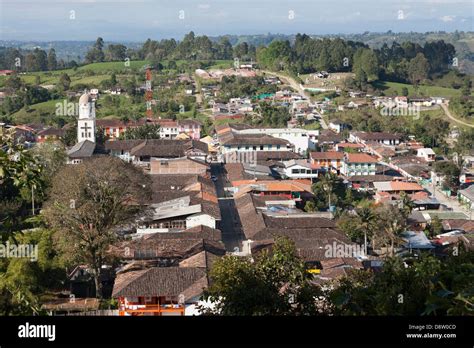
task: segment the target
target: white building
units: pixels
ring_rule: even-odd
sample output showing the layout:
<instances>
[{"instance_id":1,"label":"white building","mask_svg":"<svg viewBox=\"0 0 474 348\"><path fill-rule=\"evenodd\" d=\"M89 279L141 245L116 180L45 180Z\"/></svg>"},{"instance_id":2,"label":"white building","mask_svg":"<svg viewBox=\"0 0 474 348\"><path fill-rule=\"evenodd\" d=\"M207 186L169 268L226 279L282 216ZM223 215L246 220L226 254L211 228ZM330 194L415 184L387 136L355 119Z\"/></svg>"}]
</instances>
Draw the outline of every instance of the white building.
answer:
<instances>
[{"instance_id":1,"label":"white building","mask_svg":"<svg viewBox=\"0 0 474 348\"><path fill-rule=\"evenodd\" d=\"M428 162L432 162L435 161L436 155L432 149L430 148L419 148L421 149L417 149L417 157L423 158L424 160Z\"/></svg>"},{"instance_id":2,"label":"white building","mask_svg":"<svg viewBox=\"0 0 474 348\"><path fill-rule=\"evenodd\" d=\"M340 120L336 119L331 121L330 121L328 126L329 128L330 129L337 133L341 133L346 126L346 124Z\"/></svg>"},{"instance_id":3,"label":"white building","mask_svg":"<svg viewBox=\"0 0 474 348\"><path fill-rule=\"evenodd\" d=\"M96 126L95 111L95 106L92 98L90 94L86 93L79 98L79 114L77 130L77 143L67 151L67 164L80 164L84 159L89 158L94 154L96 146L95 141Z\"/></svg>"},{"instance_id":4,"label":"white building","mask_svg":"<svg viewBox=\"0 0 474 348\"><path fill-rule=\"evenodd\" d=\"M314 179L318 177L320 166L315 164L312 164L305 159L299 160L283 161L284 167L282 170L282 174L287 177L291 179Z\"/></svg>"},{"instance_id":5,"label":"white building","mask_svg":"<svg viewBox=\"0 0 474 348\"><path fill-rule=\"evenodd\" d=\"M96 124L95 105L90 94L86 93L80 97L79 102L79 113L77 135L77 139L78 143L79 143L85 140L88 140L95 143Z\"/></svg>"},{"instance_id":6,"label":"white building","mask_svg":"<svg viewBox=\"0 0 474 348\"><path fill-rule=\"evenodd\" d=\"M174 232L180 230L184 230L201 225L216 229L220 220L220 214L210 207L214 204L213 203L204 201L194 201L190 196L174 199L164 202L153 204L151 205L152 211L152 216L137 222L137 234Z\"/></svg>"},{"instance_id":7,"label":"white building","mask_svg":"<svg viewBox=\"0 0 474 348\"><path fill-rule=\"evenodd\" d=\"M276 138L288 141L290 143L294 146L294 151L300 153L305 153L308 149L312 150L316 149L316 144L319 134L319 130L309 130L298 128L248 128L250 129L234 130L235 133L245 135L267 135Z\"/></svg>"}]
</instances>

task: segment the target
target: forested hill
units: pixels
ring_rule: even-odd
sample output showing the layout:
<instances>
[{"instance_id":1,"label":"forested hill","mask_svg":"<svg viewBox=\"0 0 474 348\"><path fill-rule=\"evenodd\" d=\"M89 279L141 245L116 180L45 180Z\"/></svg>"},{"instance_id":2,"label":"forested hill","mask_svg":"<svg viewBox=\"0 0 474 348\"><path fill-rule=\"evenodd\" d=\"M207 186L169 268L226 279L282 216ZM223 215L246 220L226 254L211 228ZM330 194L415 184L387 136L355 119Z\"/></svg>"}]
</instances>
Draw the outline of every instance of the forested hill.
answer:
<instances>
[{"instance_id":1,"label":"forested hill","mask_svg":"<svg viewBox=\"0 0 474 348\"><path fill-rule=\"evenodd\" d=\"M414 32L400 33L389 32L381 33L368 32L356 34L339 34L327 35L307 34L313 38L332 38L339 37L343 39L364 43L374 48L381 48L385 43L390 44L394 41L401 43L408 41L422 45L427 41L434 41L441 40L453 44L461 59L469 59L474 61L474 32L436 32L418 33ZM77 56L84 58L89 48L93 45L95 41L50 41L46 42L34 41L29 42L23 41L14 41L0 40L0 47L13 47L26 50L31 50L37 47L44 49L54 48L59 59L67 59L68 55L71 59L77 59ZM266 34L244 35L227 35L225 36L233 46L243 42L255 46L266 46L275 40L288 40L293 43L296 35L274 34L268 33ZM129 48L135 49L143 45L144 40L135 42L108 42L123 44ZM223 36L209 36L209 39L214 42L219 42ZM182 38L174 38L179 42ZM151 38L160 40L157 32L157 38Z\"/></svg>"}]
</instances>

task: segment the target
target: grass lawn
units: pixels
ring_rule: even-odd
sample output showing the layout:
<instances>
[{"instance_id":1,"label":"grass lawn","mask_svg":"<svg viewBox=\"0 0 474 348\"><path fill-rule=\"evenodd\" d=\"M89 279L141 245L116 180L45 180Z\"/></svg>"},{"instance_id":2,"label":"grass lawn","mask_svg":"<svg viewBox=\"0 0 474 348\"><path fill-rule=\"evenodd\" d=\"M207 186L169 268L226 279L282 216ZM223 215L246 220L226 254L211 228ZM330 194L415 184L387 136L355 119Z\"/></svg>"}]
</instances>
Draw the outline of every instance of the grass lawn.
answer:
<instances>
[{"instance_id":1,"label":"grass lawn","mask_svg":"<svg viewBox=\"0 0 474 348\"><path fill-rule=\"evenodd\" d=\"M56 107L56 103L62 103L64 100L50 100L45 102L36 104L29 106L27 111L24 107L12 115L13 119L19 124L24 123L38 123L42 121L47 121L48 119L52 119L55 115Z\"/></svg>"},{"instance_id":2,"label":"grass lawn","mask_svg":"<svg viewBox=\"0 0 474 348\"><path fill-rule=\"evenodd\" d=\"M383 90L384 94L390 96L401 95L403 87L405 87L408 89L409 97L415 96L438 97L444 97L449 98L459 96L461 95L461 91L452 88L448 88L435 86L419 86L417 90L415 89L413 85L394 82L382 81L378 81L373 83L374 87Z\"/></svg>"},{"instance_id":3,"label":"grass lawn","mask_svg":"<svg viewBox=\"0 0 474 348\"><path fill-rule=\"evenodd\" d=\"M125 65L126 62L110 62L94 63L82 66L76 70L81 71L87 70L95 72L102 72L106 71L110 72L114 71L115 72L124 70L129 69L133 70L137 69L141 69L141 68L146 65L150 63L145 60L139 61L129 61L130 66Z\"/></svg>"},{"instance_id":4,"label":"grass lawn","mask_svg":"<svg viewBox=\"0 0 474 348\"><path fill-rule=\"evenodd\" d=\"M208 69L223 69L232 68L234 63L234 61L230 60L216 60L214 64L209 67Z\"/></svg>"}]
</instances>

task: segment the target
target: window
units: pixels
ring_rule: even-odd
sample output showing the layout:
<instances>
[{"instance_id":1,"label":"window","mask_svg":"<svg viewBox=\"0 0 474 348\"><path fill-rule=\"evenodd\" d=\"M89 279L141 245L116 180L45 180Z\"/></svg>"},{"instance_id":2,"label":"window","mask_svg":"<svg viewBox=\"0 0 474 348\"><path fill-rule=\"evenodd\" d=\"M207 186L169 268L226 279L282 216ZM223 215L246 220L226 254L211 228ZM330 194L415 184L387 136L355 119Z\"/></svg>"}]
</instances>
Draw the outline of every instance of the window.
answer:
<instances>
[{"instance_id":1,"label":"window","mask_svg":"<svg viewBox=\"0 0 474 348\"><path fill-rule=\"evenodd\" d=\"M263 150L263 145L260 145L260 150Z\"/></svg>"},{"instance_id":2,"label":"window","mask_svg":"<svg viewBox=\"0 0 474 348\"><path fill-rule=\"evenodd\" d=\"M292 174L299 174L299 169L292 169Z\"/></svg>"},{"instance_id":3,"label":"window","mask_svg":"<svg viewBox=\"0 0 474 348\"><path fill-rule=\"evenodd\" d=\"M277 150L279 150L281 146L279 145L277 145Z\"/></svg>"}]
</instances>

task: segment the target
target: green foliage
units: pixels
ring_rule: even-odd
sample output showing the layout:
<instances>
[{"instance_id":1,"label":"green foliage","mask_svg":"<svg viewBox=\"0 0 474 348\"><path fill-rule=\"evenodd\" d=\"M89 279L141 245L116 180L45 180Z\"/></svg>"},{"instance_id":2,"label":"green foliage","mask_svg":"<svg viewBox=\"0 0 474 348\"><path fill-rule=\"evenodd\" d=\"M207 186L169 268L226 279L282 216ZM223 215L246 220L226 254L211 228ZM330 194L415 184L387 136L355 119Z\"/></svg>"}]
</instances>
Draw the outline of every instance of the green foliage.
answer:
<instances>
[{"instance_id":1,"label":"green foliage","mask_svg":"<svg viewBox=\"0 0 474 348\"><path fill-rule=\"evenodd\" d=\"M434 163L434 171L438 174L445 177L444 178L442 183L443 189L452 191L456 192L459 185L459 176L461 171L457 164L451 161L439 161Z\"/></svg>"},{"instance_id":2,"label":"green foliage","mask_svg":"<svg viewBox=\"0 0 474 348\"><path fill-rule=\"evenodd\" d=\"M56 231L61 249L73 261L88 265L92 270L94 277L97 297L102 297L100 277L102 266L107 262L107 250L116 237L116 229L135 221L136 217L143 212L144 206L150 198L151 183L149 178L138 168L117 158L109 157L92 158L74 166L63 166L54 177L47 203L42 213L49 225Z\"/></svg>"},{"instance_id":3,"label":"green foliage","mask_svg":"<svg viewBox=\"0 0 474 348\"><path fill-rule=\"evenodd\" d=\"M124 132L120 135L120 139L124 140L141 139L161 139L160 132L160 125L156 124L146 124L135 128L129 128Z\"/></svg>"},{"instance_id":4,"label":"green foliage","mask_svg":"<svg viewBox=\"0 0 474 348\"><path fill-rule=\"evenodd\" d=\"M25 218L29 215L28 205L30 204L31 192L34 191L38 200L43 195L44 183L42 175L43 168L37 159L32 156L31 152L25 149L22 144L16 142L14 138L14 131L0 129L0 225L0 229L2 240L6 240L12 233L21 229L25 223Z\"/></svg>"},{"instance_id":5,"label":"green foliage","mask_svg":"<svg viewBox=\"0 0 474 348\"><path fill-rule=\"evenodd\" d=\"M312 190L315 197L314 199L315 205L318 210L327 209L329 208L329 204L332 206L337 206L342 207L344 204L344 200L346 193L345 185L340 177L333 173L327 173L322 177L312 186Z\"/></svg>"},{"instance_id":6,"label":"green foliage","mask_svg":"<svg viewBox=\"0 0 474 348\"><path fill-rule=\"evenodd\" d=\"M277 128L278 127L286 127L287 123L290 119L290 115L287 107L271 105L271 104L264 102L259 104L260 109L260 113L262 117L257 121L260 125L273 127Z\"/></svg>"},{"instance_id":7,"label":"green foliage","mask_svg":"<svg viewBox=\"0 0 474 348\"><path fill-rule=\"evenodd\" d=\"M6 259L0 266L0 315L23 315L44 314L40 309L39 298L45 291L54 290L63 285L66 278L65 266L62 258L55 250L53 238L53 234L50 230L42 229L31 230L23 234L17 233L14 238L10 239L9 243L29 244L38 248L38 259L34 260L23 258Z\"/></svg>"},{"instance_id":8,"label":"green foliage","mask_svg":"<svg viewBox=\"0 0 474 348\"><path fill-rule=\"evenodd\" d=\"M382 272L374 273L367 271L354 271L348 276L339 281L340 286L333 291L330 296L335 315L472 315L474 308L474 262L474 253L462 250L458 256L450 256L442 262L431 255L425 255L406 266L401 258L390 258L385 261Z\"/></svg>"},{"instance_id":9,"label":"green foliage","mask_svg":"<svg viewBox=\"0 0 474 348\"><path fill-rule=\"evenodd\" d=\"M59 87L62 91L66 91L69 90L71 84L71 80L68 74L66 73L62 73L59 79Z\"/></svg>"},{"instance_id":10,"label":"green foliage","mask_svg":"<svg viewBox=\"0 0 474 348\"><path fill-rule=\"evenodd\" d=\"M210 272L211 284L204 294L203 298L216 304L213 309L200 308L205 314L220 315L314 315L319 314L322 308L317 306L317 296L322 292L309 283L311 276L307 271L303 262L297 255L293 242L286 238L277 238L271 251L263 251L252 262L247 258L232 256L226 256L216 262Z\"/></svg>"},{"instance_id":11,"label":"green foliage","mask_svg":"<svg viewBox=\"0 0 474 348\"><path fill-rule=\"evenodd\" d=\"M418 53L415 58L411 59L409 64L408 75L409 79L413 84L417 85L421 81L427 78L430 70L430 66L428 61L422 53Z\"/></svg>"},{"instance_id":12,"label":"green foliage","mask_svg":"<svg viewBox=\"0 0 474 348\"><path fill-rule=\"evenodd\" d=\"M359 81L360 84L364 84L367 82L378 80L379 72L379 65L377 56L373 50L367 49L363 49L361 48L356 51L354 55L354 60L353 71L356 75L356 81Z\"/></svg>"}]
</instances>

